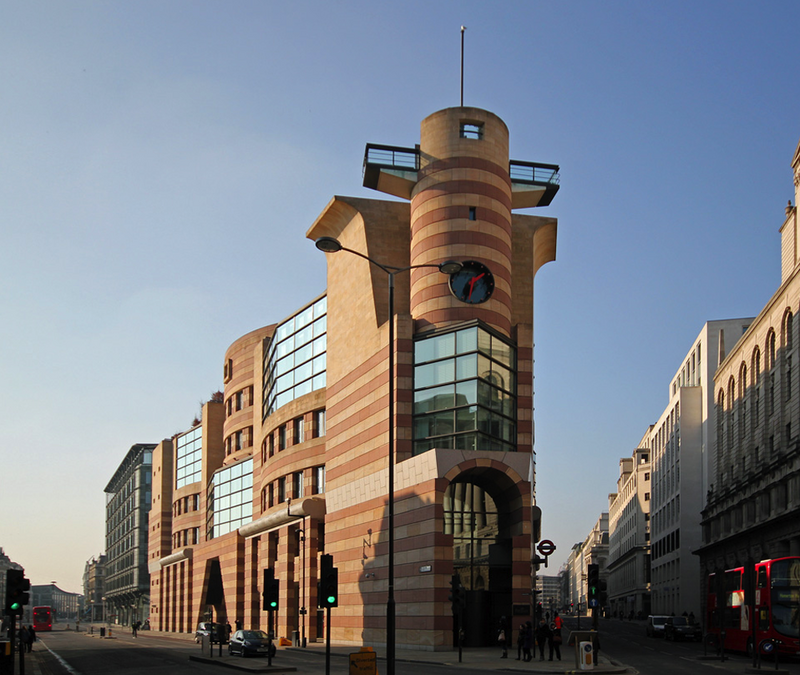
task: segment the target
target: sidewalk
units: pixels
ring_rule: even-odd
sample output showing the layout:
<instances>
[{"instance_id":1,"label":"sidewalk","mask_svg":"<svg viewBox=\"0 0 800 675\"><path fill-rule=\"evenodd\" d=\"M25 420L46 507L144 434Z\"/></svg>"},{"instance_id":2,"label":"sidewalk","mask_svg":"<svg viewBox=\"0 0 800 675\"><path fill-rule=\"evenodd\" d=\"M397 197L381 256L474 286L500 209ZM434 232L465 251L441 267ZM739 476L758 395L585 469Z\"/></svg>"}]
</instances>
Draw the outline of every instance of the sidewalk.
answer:
<instances>
[{"instance_id":1,"label":"sidewalk","mask_svg":"<svg viewBox=\"0 0 800 675\"><path fill-rule=\"evenodd\" d=\"M508 659L502 659L500 648L466 648L462 650L462 660L460 664L458 651L431 651L396 649L396 662L417 663L421 665L456 665L463 669L485 671L539 673L585 673L590 671L580 671L576 665L574 648L564 646L562 650L562 660L541 661L536 658L530 662L516 661L516 649L508 651ZM599 662L594 669L594 673L624 673L628 670L624 665L618 664L607 658L600 652ZM359 651L359 646L331 645L331 656L342 658ZM321 658L325 658L325 645L321 643L313 643L304 649L300 647L287 647L288 650L313 653ZM382 649L377 649L378 672L385 671L385 657Z\"/></svg>"}]
</instances>

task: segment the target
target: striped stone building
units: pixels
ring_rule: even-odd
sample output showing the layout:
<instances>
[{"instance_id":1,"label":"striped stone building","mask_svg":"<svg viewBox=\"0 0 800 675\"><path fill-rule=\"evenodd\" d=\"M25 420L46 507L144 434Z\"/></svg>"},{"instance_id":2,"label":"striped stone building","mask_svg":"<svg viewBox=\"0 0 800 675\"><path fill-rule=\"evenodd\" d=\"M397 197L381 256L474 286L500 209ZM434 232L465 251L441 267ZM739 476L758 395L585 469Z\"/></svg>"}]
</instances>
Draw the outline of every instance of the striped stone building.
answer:
<instances>
[{"instance_id":1,"label":"striped stone building","mask_svg":"<svg viewBox=\"0 0 800 675\"><path fill-rule=\"evenodd\" d=\"M160 630L192 632L202 619L267 629L269 617L261 608L263 570L273 568L282 590L274 627L277 635L312 640L322 637L325 617L316 609L319 555L331 554L339 571L339 606L332 611L332 641L380 646L386 643L390 430L394 441L394 583L397 648L447 649L453 646L455 622L447 596L453 573L466 588L467 610L462 623L468 645L490 644L502 615L518 623L531 618L533 469L533 282L537 269L555 258L557 222L552 218L515 214L512 210L548 205L558 190L558 166L510 160L508 128L492 112L461 106L440 111L422 121L420 145L404 148L367 144L363 184L404 201L334 197L306 233L309 239L334 238L344 250L327 253L327 291L287 318L239 338L224 355L224 396L205 405L199 425L160 444L153 453L153 501L150 519L151 625ZM444 274L437 266L451 259L463 264L457 275Z\"/></svg>"}]
</instances>

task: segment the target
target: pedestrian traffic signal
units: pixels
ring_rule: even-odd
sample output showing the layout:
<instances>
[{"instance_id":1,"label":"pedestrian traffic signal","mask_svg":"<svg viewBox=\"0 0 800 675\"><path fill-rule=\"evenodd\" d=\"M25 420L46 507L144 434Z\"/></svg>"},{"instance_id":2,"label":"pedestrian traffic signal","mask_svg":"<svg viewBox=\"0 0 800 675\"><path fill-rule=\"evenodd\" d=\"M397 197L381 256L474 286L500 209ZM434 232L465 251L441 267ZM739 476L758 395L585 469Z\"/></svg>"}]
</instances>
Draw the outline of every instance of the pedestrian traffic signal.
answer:
<instances>
[{"instance_id":1,"label":"pedestrian traffic signal","mask_svg":"<svg viewBox=\"0 0 800 675\"><path fill-rule=\"evenodd\" d=\"M595 608L600 606L600 595L601 591L600 586L599 569L599 565L595 564L589 564L587 567L587 591L588 607Z\"/></svg>"},{"instance_id":2,"label":"pedestrian traffic signal","mask_svg":"<svg viewBox=\"0 0 800 675\"><path fill-rule=\"evenodd\" d=\"M263 610L268 611L276 611L279 606L279 592L280 580L275 578L274 572L274 568L264 568Z\"/></svg>"},{"instance_id":3,"label":"pedestrian traffic signal","mask_svg":"<svg viewBox=\"0 0 800 675\"><path fill-rule=\"evenodd\" d=\"M24 571L13 569L7 569L5 607L5 614L9 616L23 615L23 607L29 603L29 597L30 581L24 577Z\"/></svg>"},{"instance_id":4,"label":"pedestrian traffic signal","mask_svg":"<svg viewBox=\"0 0 800 675\"><path fill-rule=\"evenodd\" d=\"M318 605L323 608L338 606L338 570L333 564L333 556L329 554L323 554L321 557L321 562Z\"/></svg>"}]
</instances>

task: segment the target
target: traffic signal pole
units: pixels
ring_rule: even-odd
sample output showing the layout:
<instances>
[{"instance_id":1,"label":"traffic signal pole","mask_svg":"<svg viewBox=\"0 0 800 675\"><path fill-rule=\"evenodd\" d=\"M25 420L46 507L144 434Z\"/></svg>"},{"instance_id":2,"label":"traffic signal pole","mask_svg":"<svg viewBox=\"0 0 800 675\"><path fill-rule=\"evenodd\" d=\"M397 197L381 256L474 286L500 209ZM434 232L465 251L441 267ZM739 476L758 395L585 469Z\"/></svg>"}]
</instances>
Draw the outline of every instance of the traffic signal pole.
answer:
<instances>
[{"instance_id":1,"label":"traffic signal pole","mask_svg":"<svg viewBox=\"0 0 800 675\"><path fill-rule=\"evenodd\" d=\"M330 675L331 640L331 607L328 605L326 615L326 660L325 671L326 675Z\"/></svg>"}]
</instances>

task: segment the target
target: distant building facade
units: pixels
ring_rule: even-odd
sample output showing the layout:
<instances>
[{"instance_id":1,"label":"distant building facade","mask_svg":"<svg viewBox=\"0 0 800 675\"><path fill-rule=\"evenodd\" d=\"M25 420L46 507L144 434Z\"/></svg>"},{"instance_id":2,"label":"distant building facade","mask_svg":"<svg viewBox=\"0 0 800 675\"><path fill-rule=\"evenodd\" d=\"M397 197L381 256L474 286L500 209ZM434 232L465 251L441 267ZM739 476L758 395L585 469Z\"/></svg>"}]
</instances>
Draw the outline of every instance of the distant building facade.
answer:
<instances>
[{"instance_id":1,"label":"distant building facade","mask_svg":"<svg viewBox=\"0 0 800 675\"><path fill-rule=\"evenodd\" d=\"M84 609L83 620L91 622L101 622L105 620L104 610L106 557L103 553L98 556L93 557L86 562L83 577L84 601Z\"/></svg>"},{"instance_id":2,"label":"distant building facade","mask_svg":"<svg viewBox=\"0 0 800 675\"><path fill-rule=\"evenodd\" d=\"M32 585L30 592L30 607L47 606L51 607L53 622L64 622L77 621L81 615L85 597L82 594L64 591L55 584L46 584L44 585Z\"/></svg>"},{"instance_id":3,"label":"distant building facade","mask_svg":"<svg viewBox=\"0 0 800 675\"><path fill-rule=\"evenodd\" d=\"M564 610L576 614L586 615L590 611L587 605L588 599L587 570L589 564L595 564L599 566L601 580L608 584L609 542L609 516L608 512L602 512L600 516L583 542L577 543L573 546L564 567L558 575L561 576L562 600ZM602 607L600 612L605 612L608 608Z\"/></svg>"},{"instance_id":4,"label":"distant building facade","mask_svg":"<svg viewBox=\"0 0 800 675\"><path fill-rule=\"evenodd\" d=\"M652 613L667 615L691 612L700 617L701 601L701 572L698 558L692 553L702 544L700 514L705 505L706 495L715 467L713 449L717 433L713 421L713 380L720 352L724 352L725 344L733 345L744 333L754 319L742 318L707 322L682 360L670 384L668 404L658 420L650 429L645 441L651 453L650 527L651 593Z\"/></svg>"},{"instance_id":5,"label":"distant building facade","mask_svg":"<svg viewBox=\"0 0 800 675\"><path fill-rule=\"evenodd\" d=\"M617 492L609 496L609 541L607 593L609 610L612 616L649 615L650 611L650 535L651 473L650 453L648 449L637 448L631 457L620 459L620 473L617 486Z\"/></svg>"},{"instance_id":6,"label":"distant building facade","mask_svg":"<svg viewBox=\"0 0 800 675\"><path fill-rule=\"evenodd\" d=\"M418 147L367 146L363 184L406 202L334 197L307 233L308 238L335 237L346 249L374 258L383 269L345 251L327 254L328 290L283 320L251 332L233 343L224 356L224 400L204 405L201 424L159 444L154 452L149 557L151 626L165 631L194 632L198 620L241 621L246 627L267 628L268 614L260 609L264 569L273 569L282 591L274 625L279 636L297 633L312 641L323 635L323 611L317 611L317 577L321 553L332 554L339 573L339 603L332 628L332 641L379 645L385 643L388 578L388 440L394 436L395 565L398 648L448 649L455 643L456 626L447 597L450 577L457 573L467 590L468 609L463 627L469 645L494 644L501 615L532 620L532 527L533 279L539 267L555 259L556 219L514 214L511 210L549 204L558 188L557 167L509 160L507 126L492 113L474 108L450 108L423 120ZM446 260L471 261L460 299L449 290L448 279L435 267ZM388 391L390 347L395 360L391 398ZM478 296L490 279L494 275L493 295ZM390 279L395 316L388 316ZM392 398L396 403L396 418L388 415Z\"/></svg>"},{"instance_id":7,"label":"distant building facade","mask_svg":"<svg viewBox=\"0 0 800 675\"><path fill-rule=\"evenodd\" d=\"M105 601L106 619L113 623L128 625L137 620L144 621L149 611L149 577L147 567L148 527L148 514L151 502L152 456L155 445L138 443L131 447L104 490L106 494L106 546Z\"/></svg>"},{"instance_id":8,"label":"distant building facade","mask_svg":"<svg viewBox=\"0 0 800 675\"><path fill-rule=\"evenodd\" d=\"M537 602L541 604L542 616L552 618L555 612L562 611L561 604L561 578L556 575L537 575Z\"/></svg>"},{"instance_id":9,"label":"distant building facade","mask_svg":"<svg viewBox=\"0 0 800 675\"><path fill-rule=\"evenodd\" d=\"M788 204L781 229L781 284L741 338L720 355L720 363L714 377L716 442L714 448L715 463L702 520L703 526L702 545L697 547L704 578L709 574L767 559L800 555L800 379L798 369L799 322L794 318L800 310L800 245L796 204L800 194L800 144L792 159L796 205Z\"/></svg>"}]
</instances>

